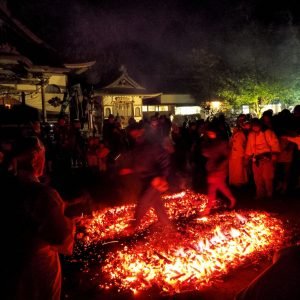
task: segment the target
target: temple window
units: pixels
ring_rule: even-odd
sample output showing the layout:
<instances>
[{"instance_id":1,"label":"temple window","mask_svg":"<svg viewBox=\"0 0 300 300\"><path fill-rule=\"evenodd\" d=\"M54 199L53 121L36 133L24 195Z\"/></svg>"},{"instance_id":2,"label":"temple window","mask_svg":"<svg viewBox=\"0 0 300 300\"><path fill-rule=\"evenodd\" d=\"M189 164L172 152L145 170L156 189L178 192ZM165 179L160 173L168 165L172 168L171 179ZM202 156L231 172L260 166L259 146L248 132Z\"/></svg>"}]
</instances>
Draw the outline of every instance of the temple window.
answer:
<instances>
[{"instance_id":1,"label":"temple window","mask_svg":"<svg viewBox=\"0 0 300 300\"><path fill-rule=\"evenodd\" d=\"M157 111L156 110L156 106L150 105L148 107L148 111L151 112Z\"/></svg>"},{"instance_id":2,"label":"temple window","mask_svg":"<svg viewBox=\"0 0 300 300\"><path fill-rule=\"evenodd\" d=\"M50 84L45 88L45 92L48 93L53 93L58 94L56 93L61 93L61 90L59 86L53 84Z\"/></svg>"},{"instance_id":3,"label":"temple window","mask_svg":"<svg viewBox=\"0 0 300 300\"><path fill-rule=\"evenodd\" d=\"M106 108L105 111L105 117L108 117L111 113L111 109L110 108Z\"/></svg>"},{"instance_id":4,"label":"temple window","mask_svg":"<svg viewBox=\"0 0 300 300\"><path fill-rule=\"evenodd\" d=\"M159 111L168 111L168 106L167 106L161 105L163 106L159 106Z\"/></svg>"},{"instance_id":5,"label":"temple window","mask_svg":"<svg viewBox=\"0 0 300 300\"><path fill-rule=\"evenodd\" d=\"M140 107L136 107L135 110L135 115L136 117L140 117L141 115L141 111Z\"/></svg>"}]
</instances>

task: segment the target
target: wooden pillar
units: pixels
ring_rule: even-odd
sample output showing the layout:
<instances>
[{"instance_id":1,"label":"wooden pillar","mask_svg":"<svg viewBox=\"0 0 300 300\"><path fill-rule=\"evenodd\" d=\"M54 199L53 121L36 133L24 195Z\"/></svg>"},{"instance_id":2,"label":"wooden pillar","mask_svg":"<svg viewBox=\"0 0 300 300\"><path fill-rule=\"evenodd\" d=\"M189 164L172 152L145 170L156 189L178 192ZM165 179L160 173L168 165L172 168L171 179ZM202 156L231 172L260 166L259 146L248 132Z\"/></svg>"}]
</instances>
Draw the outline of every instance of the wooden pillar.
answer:
<instances>
[{"instance_id":1,"label":"wooden pillar","mask_svg":"<svg viewBox=\"0 0 300 300\"><path fill-rule=\"evenodd\" d=\"M88 115L88 129L89 133L93 133L94 125L93 113L94 107L93 98L91 97L89 97L89 100L87 105Z\"/></svg>"},{"instance_id":2,"label":"wooden pillar","mask_svg":"<svg viewBox=\"0 0 300 300\"><path fill-rule=\"evenodd\" d=\"M76 111L76 119L78 120L80 119L79 114L79 100L78 91L76 88L75 93L75 97L74 95L75 99Z\"/></svg>"},{"instance_id":3,"label":"wooden pillar","mask_svg":"<svg viewBox=\"0 0 300 300\"><path fill-rule=\"evenodd\" d=\"M131 107L131 117L134 117L135 116L134 107L134 96L132 96Z\"/></svg>"},{"instance_id":4,"label":"wooden pillar","mask_svg":"<svg viewBox=\"0 0 300 300\"><path fill-rule=\"evenodd\" d=\"M43 123L47 122L47 115L45 99L45 82L46 81L42 80L40 86L41 84L41 92L42 108L42 121Z\"/></svg>"},{"instance_id":5,"label":"wooden pillar","mask_svg":"<svg viewBox=\"0 0 300 300\"><path fill-rule=\"evenodd\" d=\"M22 105L25 105L26 103L26 99L25 92L22 92L21 95L21 101Z\"/></svg>"}]
</instances>

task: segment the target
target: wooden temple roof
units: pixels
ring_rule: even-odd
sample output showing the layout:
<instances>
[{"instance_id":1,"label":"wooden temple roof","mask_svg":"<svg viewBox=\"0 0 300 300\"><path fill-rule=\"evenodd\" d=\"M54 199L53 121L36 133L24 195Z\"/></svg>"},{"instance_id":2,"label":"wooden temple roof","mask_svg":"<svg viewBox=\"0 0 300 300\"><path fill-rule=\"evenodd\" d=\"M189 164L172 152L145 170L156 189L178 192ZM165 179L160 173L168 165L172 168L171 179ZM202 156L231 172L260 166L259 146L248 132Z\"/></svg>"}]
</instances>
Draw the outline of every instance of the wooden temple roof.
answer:
<instances>
[{"instance_id":1,"label":"wooden temple roof","mask_svg":"<svg viewBox=\"0 0 300 300\"><path fill-rule=\"evenodd\" d=\"M105 86L99 89L96 88L96 94L105 95L139 95L143 97L144 98L150 98L159 96L162 93L152 93L148 91L142 86L129 76L127 71L123 65L120 69L121 73L118 78L108 85Z\"/></svg>"},{"instance_id":2,"label":"wooden temple roof","mask_svg":"<svg viewBox=\"0 0 300 300\"><path fill-rule=\"evenodd\" d=\"M1 27L0 46L0 83L7 82L25 83L22 81L32 82L32 77L39 76L48 73L52 74L71 73L82 73L95 64L95 61L76 64L65 64L57 51L37 36L29 29L12 15L6 6L2 3L0 3L0 22L2 23Z\"/></svg>"}]
</instances>

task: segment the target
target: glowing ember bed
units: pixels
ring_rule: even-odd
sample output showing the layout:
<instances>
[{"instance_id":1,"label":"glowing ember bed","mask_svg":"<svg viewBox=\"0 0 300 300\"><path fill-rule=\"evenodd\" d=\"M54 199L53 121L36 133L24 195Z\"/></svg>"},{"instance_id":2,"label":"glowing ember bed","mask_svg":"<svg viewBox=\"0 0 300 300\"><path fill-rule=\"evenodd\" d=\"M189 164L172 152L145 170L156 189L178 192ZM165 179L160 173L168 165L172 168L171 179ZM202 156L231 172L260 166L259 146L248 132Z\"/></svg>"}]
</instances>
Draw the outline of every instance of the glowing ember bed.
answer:
<instances>
[{"instance_id":1,"label":"glowing ember bed","mask_svg":"<svg viewBox=\"0 0 300 300\"><path fill-rule=\"evenodd\" d=\"M260 258L271 254L282 245L285 234L282 222L266 213L251 211L232 211L217 213L201 218L201 212L205 208L207 201L206 196L185 191L184 192L164 197L169 216L177 226L178 232L169 233L154 226L156 219L154 212L149 212L135 236L131 237L124 236L124 229L128 224L134 213L134 205L116 207L94 212L93 217L83 217L79 225L75 254L87 257L85 267L89 269L89 258L93 257L94 262L100 248L106 245L113 245L103 258L100 253L98 267L99 279L99 287L106 290L115 289L137 293L155 287L165 294L171 294L183 292L189 290L199 290L210 285L216 280L242 264L254 262Z\"/></svg>"}]
</instances>

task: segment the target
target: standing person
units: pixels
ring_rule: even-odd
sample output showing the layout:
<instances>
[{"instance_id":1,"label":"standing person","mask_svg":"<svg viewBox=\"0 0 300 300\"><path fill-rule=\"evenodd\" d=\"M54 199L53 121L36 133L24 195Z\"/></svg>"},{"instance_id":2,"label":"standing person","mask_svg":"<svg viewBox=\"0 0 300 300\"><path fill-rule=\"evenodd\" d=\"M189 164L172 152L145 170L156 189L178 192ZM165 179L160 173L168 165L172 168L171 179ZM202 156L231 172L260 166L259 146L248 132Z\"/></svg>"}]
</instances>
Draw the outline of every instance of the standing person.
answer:
<instances>
[{"instance_id":1,"label":"standing person","mask_svg":"<svg viewBox=\"0 0 300 300\"><path fill-rule=\"evenodd\" d=\"M293 128L294 132L293 136L292 136L287 139L292 142L297 144L297 148L295 150L293 158L291 174L292 179L291 181L291 185L294 190L299 190L300 186L300 104L299 104L294 107L293 114Z\"/></svg>"},{"instance_id":2,"label":"standing person","mask_svg":"<svg viewBox=\"0 0 300 300\"><path fill-rule=\"evenodd\" d=\"M197 130L198 136L193 148L193 189L197 192L203 193L205 194L207 193L206 174L206 158L203 156L202 151L202 145L204 140L205 142L205 129L206 125L204 120L202 119L197 122Z\"/></svg>"},{"instance_id":3,"label":"standing person","mask_svg":"<svg viewBox=\"0 0 300 300\"><path fill-rule=\"evenodd\" d=\"M186 146L187 148L183 135L183 131L182 127L178 127L175 123L172 126L172 134L171 132L172 141L174 145L174 151L172 155L172 159L175 171L176 172L180 172L178 173L184 174L186 170L186 151L187 153Z\"/></svg>"},{"instance_id":4,"label":"standing person","mask_svg":"<svg viewBox=\"0 0 300 300\"><path fill-rule=\"evenodd\" d=\"M105 145L103 141L99 141L99 148L97 152L98 162L98 168L100 172L106 172L107 170L107 158L110 151Z\"/></svg>"},{"instance_id":5,"label":"standing person","mask_svg":"<svg viewBox=\"0 0 300 300\"><path fill-rule=\"evenodd\" d=\"M230 203L229 207L230 209L234 207L236 203L236 200L226 183L228 168L229 147L228 142L221 138L216 135L218 131L213 125L209 124L206 130L207 140L203 143L202 148L202 154L207 158L206 167L207 174L208 192L208 204L203 214L208 214L215 205L217 198L217 191L221 192L229 199Z\"/></svg>"},{"instance_id":6,"label":"standing person","mask_svg":"<svg viewBox=\"0 0 300 300\"><path fill-rule=\"evenodd\" d=\"M218 126L220 138L224 139L228 141L232 135L229 124L227 122L224 114L220 114L218 118L216 119L215 120L217 126Z\"/></svg>"},{"instance_id":7,"label":"standing person","mask_svg":"<svg viewBox=\"0 0 300 300\"><path fill-rule=\"evenodd\" d=\"M32 136L36 136L37 137L41 140L42 140L42 131L41 124L39 120L38 120L31 122L31 131L32 131L30 135Z\"/></svg>"},{"instance_id":8,"label":"standing person","mask_svg":"<svg viewBox=\"0 0 300 300\"><path fill-rule=\"evenodd\" d=\"M53 151L55 155L53 163L53 170L56 174L56 175L61 173L66 174L64 173L70 169L71 169L71 162L70 139L70 132L69 127L64 117L60 117L57 123L54 128L54 132L55 146L53 150Z\"/></svg>"},{"instance_id":9,"label":"standing person","mask_svg":"<svg viewBox=\"0 0 300 300\"><path fill-rule=\"evenodd\" d=\"M279 193L284 194L286 193L289 186L291 174L291 170L293 158L293 154L295 150L296 146L296 145L289 141L286 137L287 136L278 136L280 148L280 152L277 159L276 171L276 189Z\"/></svg>"},{"instance_id":10,"label":"standing person","mask_svg":"<svg viewBox=\"0 0 300 300\"><path fill-rule=\"evenodd\" d=\"M43 173L45 158L45 149L37 137L27 137L17 145L15 158L17 167L17 175L8 177L1 181L2 203L5 214L1 219L4 223L1 228L6 228L2 235L7 246L3 247L5 260L0 268L3 273L1 277L5 285L1 291L5 295L4 299L41 300L59 300L61 291L61 268L58 253L71 254L73 245L74 229L73 221L64 215L64 204L57 191L40 183L39 178ZM8 198L4 199L5 194Z\"/></svg>"},{"instance_id":11,"label":"standing person","mask_svg":"<svg viewBox=\"0 0 300 300\"><path fill-rule=\"evenodd\" d=\"M85 140L81 132L81 125L80 120L76 119L78 120L73 120L71 130L70 128L69 135L69 146L71 157L72 167L80 167L85 166L86 162L86 157Z\"/></svg>"},{"instance_id":12,"label":"standing person","mask_svg":"<svg viewBox=\"0 0 300 300\"><path fill-rule=\"evenodd\" d=\"M168 137L170 135L172 124L171 120L165 115L161 115L160 117L159 115L159 125L160 133L162 137Z\"/></svg>"},{"instance_id":13,"label":"standing person","mask_svg":"<svg viewBox=\"0 0 300 300\"><path fill-rule=\"evenodd\" d=\"M252 129L248 136L248 139L246 147L246 159L252 159L252 167L253 173L256 189L256 198L261 199L266 197L271 198L273 194L274 165L277 159L280 149L278 140L274 132L270 129L262 130L262 124L260 120L256 118L254 118L251 123L252 125Z\"/></svg>"},{"instance_id":14,"label":"standing person","mask_svg":"<svg viewBox=\"0 0 300 300\"><path fill-rule=\"evenodd\" d=\"M162 143L163 139L161 134L159 120L157 115L152 115L154 116L151 116L149 125L147 126L145 126L146 131L145 134L147 136L147 140L151 140L154 143Z\"/></svg>"},{"instance_id":15,"label":"standing person","mask_svg":"<svg viewBox=\"0 0 300 300\"><path fill-rule=\"evenodd\" d=\"M109 148L111 148L113 132L115 128L115 118L113 114L110 114L107 120L104 120L103 129L103 139L106 144Z\"/></svg>"},{"instance_id":16,"label":"standing person","mask_svg":"<svg viewBox=\"0 0 300 300\"><path fill-rule=\"evenodd\" d=\"M239 187L244 185L248 182L248 178L247 169L245 165L245 151L247 139L247 128L251 129L250 128L250 124L246 122L246 116L242 113L237 119L237 126L234 128L230 143L231 147L229 161L229 184L235 186Z\"/></svg>"},{"instance_id":17,"label":"standing person","mask_svg":"<svg viewBox=\"0 0 300 300\"><path fill-rule=\"evenodd\" d=\"M147 140L144 129L141 124L137 124L135 127L131 128L130 133L135 142L134 147L127 156L127 167L124 166L120 171L120 175L134 174L140 182L140 190L133 223L127 228L127 231L132 232L140 225L142 219L150 208L153 207L158 218L159 223L167 228L171 228L171 223L168 218L164 205L161 198L161 193L169 189L167 179L169 175L170 165L169 155L159 143L153 143L153 140Z\"/></svg>"}]
</instances>

